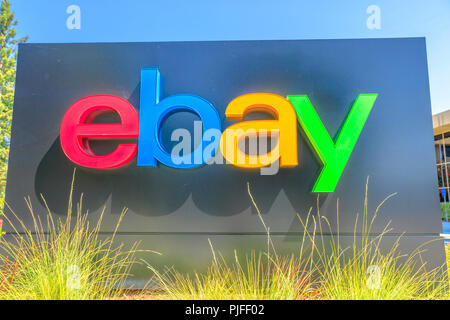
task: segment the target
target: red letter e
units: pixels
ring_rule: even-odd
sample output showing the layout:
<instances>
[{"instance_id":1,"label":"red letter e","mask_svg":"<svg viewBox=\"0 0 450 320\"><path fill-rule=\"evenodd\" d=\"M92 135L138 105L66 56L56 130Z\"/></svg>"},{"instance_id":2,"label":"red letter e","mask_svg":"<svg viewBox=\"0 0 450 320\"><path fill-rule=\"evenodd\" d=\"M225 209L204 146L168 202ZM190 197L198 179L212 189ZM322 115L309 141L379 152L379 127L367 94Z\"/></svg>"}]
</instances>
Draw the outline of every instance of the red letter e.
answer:
<instances>
[{"instance_id":1,"label":"red letter e","mask_svg":"<svg viewBox=\"0 0 450 320\"><path fill-rule=\"evenodd\" d=\"M87 97L77 101L69 108L64 117L61 125L60 134L61 145L64 152L69 159L78 165L85 167L99 169L110 169L124 166L136 156L138 148L136 144L119 144L115 151L105 156L96 156L91 150L88 143L88 139L107 140L113 140L131 138L137 138L139 130L139 120L137 112L129 102L119 97L108 95L97 95ZM121 120L120 124L112 124L91 123L92 120L100 114L111 111L116 112L119 116Z\"/></svg>"}]
</instances>

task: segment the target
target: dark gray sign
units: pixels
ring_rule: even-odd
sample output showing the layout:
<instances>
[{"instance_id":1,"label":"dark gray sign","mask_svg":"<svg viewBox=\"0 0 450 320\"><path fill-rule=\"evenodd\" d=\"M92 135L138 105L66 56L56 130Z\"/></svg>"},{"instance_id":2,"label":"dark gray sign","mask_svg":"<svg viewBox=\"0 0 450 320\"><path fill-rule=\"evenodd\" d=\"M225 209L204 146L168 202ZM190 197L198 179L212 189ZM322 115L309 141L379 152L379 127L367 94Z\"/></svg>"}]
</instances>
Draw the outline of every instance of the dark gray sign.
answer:
<instances>
[{"instance_id":1,"label":"dark gray sign","mask_svg":"<svg viewBox=\"0 0 450 320\"><path fill-rule=\"evenodd\" d=\"M397 192L382 208L373 230L376 235L391 221L391 237L405 232L404 248L412 248L428 241L438 239L441 228L434 153L426 50L424 38L405 39L282 41L173 42L167 43L41 44L20 45L6 200L27 224L32 224L23 198L29 196L37 213L44 214L46 210L40 195L44 196L50 209L57 215L65 215L74 165L62 151L59 138L60 125L66 111L74 102L86 96L104 94L119 96L127 100L139 111L140 105L140 75L143 68L158 68L164 80L163 97L184 93L200 96L212 103L218 112L224 129L234 123L225 119L225 109L231 100L245 93L268 92L283 96L307 94L331 136L335 136L358 94L378 93L378 97L334 192L320 195L319 204L321 215L327 216L336 232L336 201L340 203L340 233L352 238L356 216L363 211L366 177L370 176L369 191L369 212L373 212L378 204L388 195ZM296 214L305 217L310 207L315 206L318 195L311 192L322 166L298 129L299 166L280 169L277 175L261 176L259 170L247 170L228 165L208 165L195 169L183 170L164 167L138 167L134 161L128 168L112 171L77 168L74 199L84 194L83 205L94 221L106 205L106 216L102 231L109 233L113 231L118 216L125 206L129 209L120 229L119 239L125 242L142 240L142 247L162 252L163 256L146 256L147 261L156 265L171 264L188 268L202 266L210 256L207 239L212 239L218 250L258 248L264 246L265 231L257 216L247 193L248 182L265 221L282 250L291 250L297 246L302 228ZM161 139L167 149L171 149L170 133L177 128L192 130L196 116L186 111L172 114L162 125ZM430 245L430 264L436 266L445 262L442 240Z\"/></svg>"}]
</instances>

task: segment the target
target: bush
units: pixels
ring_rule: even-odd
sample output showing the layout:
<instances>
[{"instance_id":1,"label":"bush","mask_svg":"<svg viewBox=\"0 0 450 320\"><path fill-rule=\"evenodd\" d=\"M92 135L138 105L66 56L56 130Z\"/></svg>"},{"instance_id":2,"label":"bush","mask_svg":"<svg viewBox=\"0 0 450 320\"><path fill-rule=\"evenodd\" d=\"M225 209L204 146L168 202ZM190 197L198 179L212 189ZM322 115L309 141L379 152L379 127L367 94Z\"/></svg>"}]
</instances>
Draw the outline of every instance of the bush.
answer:
<instances>
[{"instance_id":1,"label":"bush","mask_svg":"<svg viewBox=\"0 0 450 320\"><path fill-rule=\"evenodd\" d=\"M72 212L72 191L70 196L67 216L63 219L53 217L50 210L44 222L34 214L29 199L27 203L34 222L33 230L28 229L22 221L10 210L19 223L15 226L6 215L5 220L13 231L12 236L13 240L6 241L3 237L0 241L0 250L5 253L0 256L1 261L13 260L17 267L12 280L10 272L1 273L0 278L2 286L0 292L0 299L47 299L51 300L82 299L105 299L121 293L134 261L134 255L137 251L137 243L129 250L123 250L122 245L113 246L115 235L126 210L120 216L114 233L111 238L104 240L98 238L104 210L97 223L91 226L88 220L88 214L82 214L82 198L75 216Z\"/></svg>"},{"instance_id":2,"label":"bush","mask_svg":"<svg viewBox=\"0 0 450 320\"><path fill-rule=\"evenodd\" d=\"M423 251L421 247L406 256L399 251L401 236L397 237L392 246L383 252L380 245L387 232L391 231L387 226L381 234L374 236L371 231L374 222L382 205L396 194L391 195L381 202L370 218L368 211L368 180L365 191L364 210L360 224L356 218L354 230L353 244L348 247L343 247L339 230L334 235L329 221L320 214L319 208L314 216L311 208L305 222L299 217L303 227L303 237L299 239L300 249L299 257L279 257L271 240L269 229L265 224L248 187L248 192L259 217L267 232L268 247L266 253L252 254L242 263L235 252L235 261L230 264L220 255L218 259L212 247L213 261L206 273L183 274L172 269L162 273L149 266L156 276L157 285L168 293L169 297L175 299L342 299L440 299L448 297L448 281L441 268L426 271L426 263L421 262L420 256ZM361 230L361 236L356 237L356 230ZM325 229L330 230L325 238ZM339 221L339 209L336 220ZM312 232L308 227L312 223ZM306 252L304 248L312 248Z\"/></svg>"}]
</instances>

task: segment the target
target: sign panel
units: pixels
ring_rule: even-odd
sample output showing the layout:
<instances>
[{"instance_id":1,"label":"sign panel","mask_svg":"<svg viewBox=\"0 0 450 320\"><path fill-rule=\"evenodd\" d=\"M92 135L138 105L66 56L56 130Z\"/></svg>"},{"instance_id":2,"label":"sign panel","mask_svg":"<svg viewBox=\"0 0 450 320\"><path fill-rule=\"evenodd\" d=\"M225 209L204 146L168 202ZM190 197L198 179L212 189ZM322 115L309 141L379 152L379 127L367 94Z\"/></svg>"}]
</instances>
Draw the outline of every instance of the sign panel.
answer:
<instances>
[{"instance_id":1,"label":"sign panel","mask_svg":"<svg viewBox=\"0 0 450 320\"><path fill-rule=\"evenodd\" d=\"M435 165L425 39L421 38L402 39L132 43L71 44L26 44L20 46L7 189L7 201L27 224L32 224L23 197L29 196L37 213L45 214L43 197L54 214L65 216L73 171L77 167L74 195L76 201L83 193L83 205L93 220L106 206L106 218L102 231L108 233L113 231L118 216L125 206L129 211L119 230L125 242L141 238L155 250L167 250L167 261L177 262L185 254L198 248L188 248L208 235L221 238L220 242L247 247L255 235L264 236L265 231L257 216L247 192L248 184L267 224L274 235L287 238L302 231L297 215L305 217L311 206L319 205L321 214L330 220L333 231L337 232L336 203L339 198L340 233L353 237L355 218L363 210L366 179L369 175L369 212L373 211L386 196L397 192L382 208L373 230L376 235L391 221L391 235L404 233L418 244L438 238L441 228ZM434 266L443 262L442 242L434 244Z\"/></svg>"}]
</instances>

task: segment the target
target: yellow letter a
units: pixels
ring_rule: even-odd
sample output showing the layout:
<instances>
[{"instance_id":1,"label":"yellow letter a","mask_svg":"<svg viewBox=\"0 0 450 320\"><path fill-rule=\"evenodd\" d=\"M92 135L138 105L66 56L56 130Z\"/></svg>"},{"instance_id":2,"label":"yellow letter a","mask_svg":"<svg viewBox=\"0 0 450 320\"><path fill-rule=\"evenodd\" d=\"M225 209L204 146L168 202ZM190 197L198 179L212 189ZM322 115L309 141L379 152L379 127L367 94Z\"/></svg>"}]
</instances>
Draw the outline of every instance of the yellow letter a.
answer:
<instances>
[{"instance_id":1,"label":"yellow letter a","mask_svg":"<svg viewBox=\"0 0 450 320\"><path fill-rule=\"evenodd\" d=\"M253 93L240 96L232 101L228 106L225 113L228 120L243 120L246 114L255 111L267 112L274 116L275 120L259 120L242 122L231 126L223 132L220 143L220 148L223 156L230 163L236 166L244 168L259 168L267 166L280 159L280 166L285 167L298 166L297 141L297 123L295 110L289 101L279 95L268 93ZM243 138L254 136L259 136L265 134L276 134L278 138L278 143L272 150L263 155L256 155L248 154L240 150L239 143Z\"/></svg>"}]
</instances>

